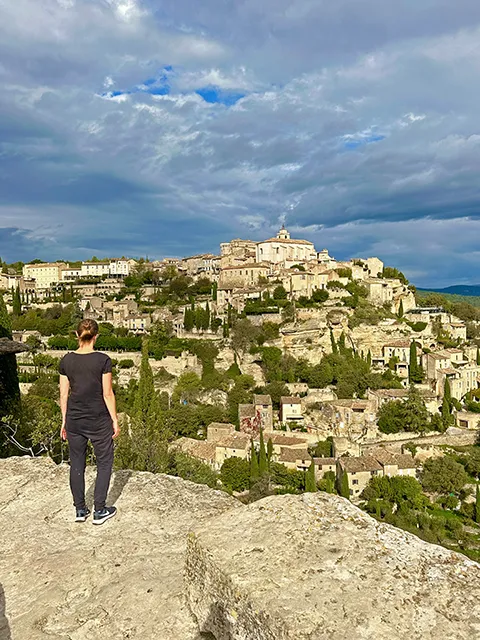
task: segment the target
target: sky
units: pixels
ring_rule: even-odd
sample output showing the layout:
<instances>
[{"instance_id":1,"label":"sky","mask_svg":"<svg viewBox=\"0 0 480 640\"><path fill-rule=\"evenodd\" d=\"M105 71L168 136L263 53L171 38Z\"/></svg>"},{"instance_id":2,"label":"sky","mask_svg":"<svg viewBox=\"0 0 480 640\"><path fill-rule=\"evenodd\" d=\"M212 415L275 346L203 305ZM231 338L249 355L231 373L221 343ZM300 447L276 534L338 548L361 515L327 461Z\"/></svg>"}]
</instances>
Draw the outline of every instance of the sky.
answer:
<instances>
[{"instance_id":1,"label":"sky","mask_svg":"<svg viewBox=\"0 0 480 640\"><path fill-rule=\"evenodd\" d=\"M405 0L395 3L378 0L23 0L0 0L0 256L7 261L129 255L160 258L219 251L219 243L237 237L259 240L273 236L284 222L294 237L309 239L338 259L375 256L400 269L419 287L480 283L480 127L478 119L480 91L480 2L473 0Z\"/></svg>"}]
</instances>

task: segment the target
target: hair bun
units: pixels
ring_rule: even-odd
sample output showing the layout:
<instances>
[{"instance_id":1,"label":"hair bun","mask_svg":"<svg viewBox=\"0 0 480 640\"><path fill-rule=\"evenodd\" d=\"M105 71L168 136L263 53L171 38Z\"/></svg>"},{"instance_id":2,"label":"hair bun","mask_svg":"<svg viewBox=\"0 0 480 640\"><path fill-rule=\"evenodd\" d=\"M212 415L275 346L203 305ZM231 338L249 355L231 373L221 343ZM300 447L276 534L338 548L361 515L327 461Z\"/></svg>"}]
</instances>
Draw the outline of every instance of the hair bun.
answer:
<instances>
[{"instance_id":1,"label":"hair bun","mask_svg":"<svg viewBox=\"0 0 480 640\"><path fill-rule=\"evenodd\" d=\"M97 322L92 319L84 319L78 324L77 329L77 335L80 342L89 342L93 340L93 338L97 336L99 332L99 328Z\"/></svg>"}]
</instances>

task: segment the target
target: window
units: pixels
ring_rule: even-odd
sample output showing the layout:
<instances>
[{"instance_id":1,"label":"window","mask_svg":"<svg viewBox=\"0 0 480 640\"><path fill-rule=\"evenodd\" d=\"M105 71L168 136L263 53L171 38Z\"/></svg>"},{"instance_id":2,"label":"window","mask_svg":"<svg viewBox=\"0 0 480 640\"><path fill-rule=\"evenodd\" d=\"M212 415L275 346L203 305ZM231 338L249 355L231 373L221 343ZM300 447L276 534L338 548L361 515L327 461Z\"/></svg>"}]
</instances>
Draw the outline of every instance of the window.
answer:
<instances>
[{"instance_id":1,"label":"window","mask_svg":"<svg viewBox=\"0 0 480 640\"><path fill-rule=\"evenodd\" d=\"M352 494L354 493L352 489L350 491L350 495L354 495Z\"/></svg>"},{"instance_id":2,"label":"window","mask_svg":"<svg viewBox=\"0 0 480 640\"><path fill-rule=\"evenodd\" d=\"M354 485L358 485L358 479L354 479L352 484Z\"/></svg>"}]
</instances>

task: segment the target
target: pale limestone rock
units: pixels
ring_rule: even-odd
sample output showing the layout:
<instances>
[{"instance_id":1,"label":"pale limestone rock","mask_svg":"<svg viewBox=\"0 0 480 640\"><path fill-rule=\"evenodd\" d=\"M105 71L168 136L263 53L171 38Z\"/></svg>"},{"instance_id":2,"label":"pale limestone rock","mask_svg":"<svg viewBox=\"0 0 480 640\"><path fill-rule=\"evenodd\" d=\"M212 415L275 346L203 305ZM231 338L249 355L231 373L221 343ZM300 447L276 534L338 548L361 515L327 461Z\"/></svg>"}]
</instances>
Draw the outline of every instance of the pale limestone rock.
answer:
<instances>
[{"instance_id":1,"label":"pale limestone rock","mask_svg":"<svg viewBox=\"0 0 480 640\"><path fill-rule=\"evenodd\" d=\"M119 511L117 517L99 527L92 526L91 520L81 524L73 523L74 512L68 484L68 469L66 465L57 466L45 459L12 458L0 461L0 595L5 592L6 616L13 640L33 640L51 638L70 640L118 640L122 639L157 640L195 640L200 637L184 603L182 577L187 532L193 525L240 504L223 493L173 477L123 471L115 474L111 492L113 496L121 494L116 501ZM94 475L90 468L87 477L87 487L91 487ZM11 638L3 628L1 638ZM3 623L0 609L0 630Z\"/></svg>"},{"instance_id":2,"label":"pale limestone rock","mask_svg":"<svg viewBox=\"0 0 480 640\"><path fill-rule=\"evenodd\" d=\"M268 498L230 514L224 514L197 529L189 538L186 572L186 586L189 605L201 628L210 631L217 640L367 640L472 640L480 637L480 566L463 556L424 542L410 534L377 522L342 498L320 493L301 496L279 496Z\"/></svg>"}]
</instances>

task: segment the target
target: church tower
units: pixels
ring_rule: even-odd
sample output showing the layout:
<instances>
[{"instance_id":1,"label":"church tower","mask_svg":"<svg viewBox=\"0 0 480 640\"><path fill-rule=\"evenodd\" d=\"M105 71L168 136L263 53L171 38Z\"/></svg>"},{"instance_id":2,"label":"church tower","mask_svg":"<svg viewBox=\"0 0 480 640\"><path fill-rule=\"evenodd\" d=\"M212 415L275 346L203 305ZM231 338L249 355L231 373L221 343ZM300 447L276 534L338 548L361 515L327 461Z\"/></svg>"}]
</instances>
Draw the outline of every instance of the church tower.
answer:
<instances>
[{"instance_id":1,"label":"church tower","mask_svg":"<svg viewBox=\"0 0 480 640\"><path fill-rule=\"evenodd\" d=\"M288 240L291 238L290 234L287 230L283 224L282 227L279 232L278 231L277 238L280 240Z\"/></svg>"}]
</instances>

